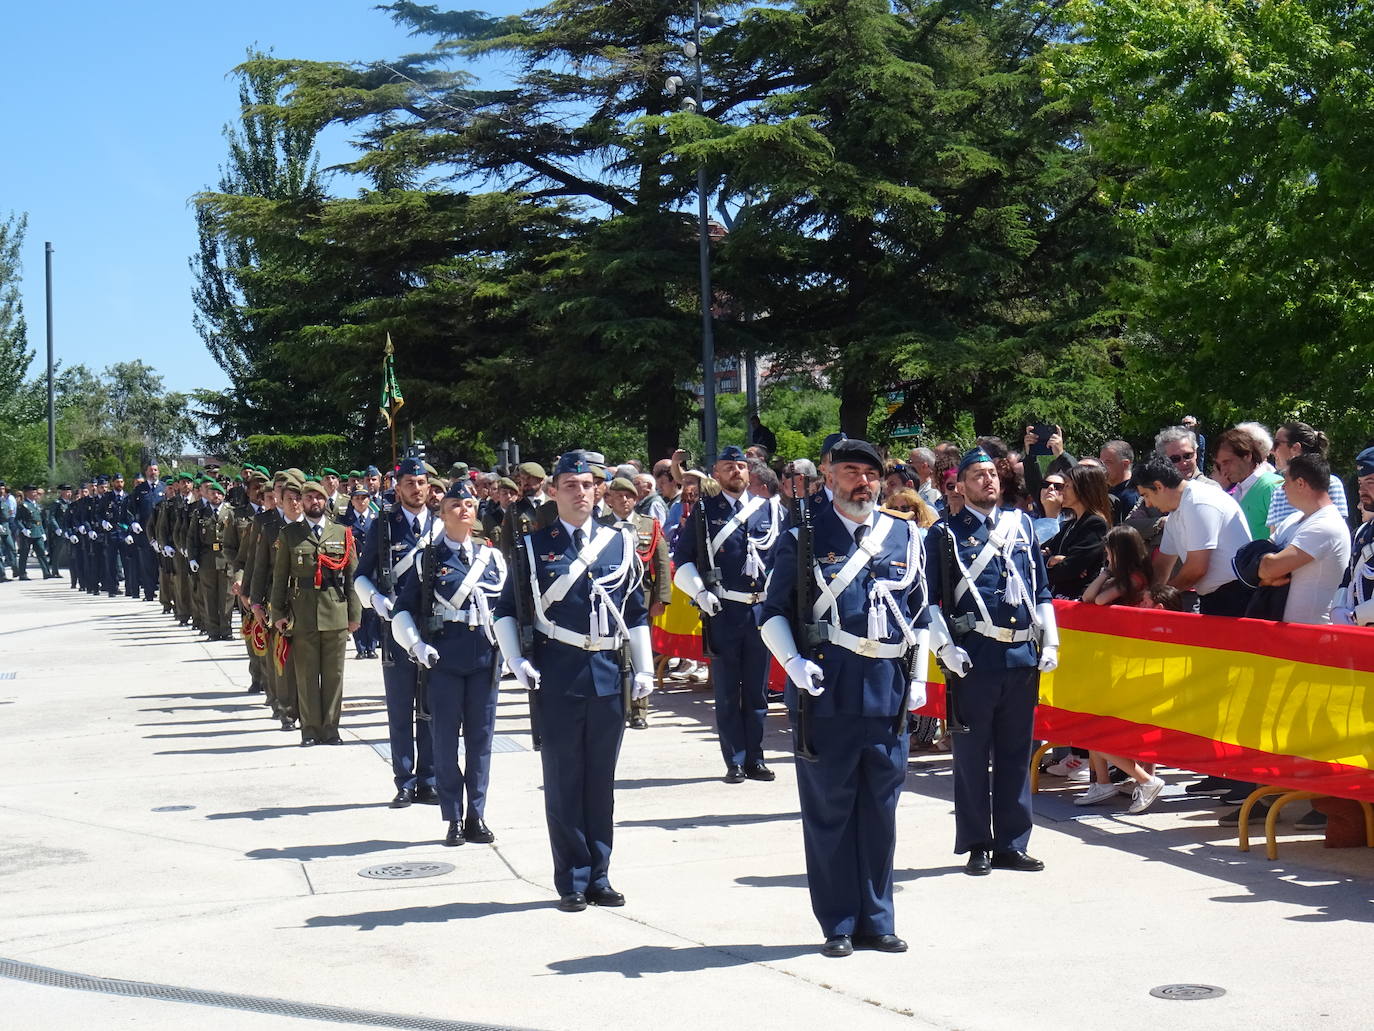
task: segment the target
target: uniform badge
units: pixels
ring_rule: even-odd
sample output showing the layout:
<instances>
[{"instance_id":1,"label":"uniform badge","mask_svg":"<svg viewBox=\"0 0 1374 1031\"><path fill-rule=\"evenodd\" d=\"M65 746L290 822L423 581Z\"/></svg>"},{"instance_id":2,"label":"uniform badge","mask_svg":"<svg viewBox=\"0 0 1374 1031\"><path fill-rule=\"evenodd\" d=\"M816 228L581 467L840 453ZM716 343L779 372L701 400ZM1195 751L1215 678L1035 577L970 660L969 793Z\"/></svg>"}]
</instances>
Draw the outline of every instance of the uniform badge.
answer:
<instances>
[{"instance_id":1,"label":"uniform badge","mask_svg":"<svg viewBox=\"0 0 1374 1031\"><path fill-rule=\"evenodd\" d=\"M455 571L446 565L440 567L437 571L437 576L444 577Z\"/></svg>"},{"instance_id":2,"label":"uniform badge","mask_svg":"<svg viewBox=\"0 0 1374 1031\"><path fill-rule=\"evenodd\" d=\"M832 564L838 561L836 553L832 551L826 555L823 561Z\"/></svg>"},{"instance_id":3,"label":"uniform badge","mask_svg":"<svg viewBox=\"0 0 1374 1031\"><path fill-rule=\"evenodd\" d=\"M539 556L540 559L545 562L553 562L558 560L561 556L559 553L555 552Z\"/></svg>"}]
</instances>

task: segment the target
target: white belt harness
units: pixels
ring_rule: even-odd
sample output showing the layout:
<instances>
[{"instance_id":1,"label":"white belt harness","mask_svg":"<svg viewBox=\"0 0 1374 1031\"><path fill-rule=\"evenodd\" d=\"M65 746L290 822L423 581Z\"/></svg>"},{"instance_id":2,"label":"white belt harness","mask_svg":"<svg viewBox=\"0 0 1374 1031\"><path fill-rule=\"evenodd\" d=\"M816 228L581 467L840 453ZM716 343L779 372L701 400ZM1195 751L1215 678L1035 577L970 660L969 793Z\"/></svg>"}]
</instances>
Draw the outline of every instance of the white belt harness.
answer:
<instances>
[{"instance_id":1,"label":"white belt harness","mask_svg":"<svg viewBox=\"0 0 1374 1031\"><path fill-rule=\"evenodd\" d=\"M538 582L537 570L530 536L525 541L529 563L536 629L550 639L589 651L615 650L630 635L623 616L610 593L624 581L637 558L633 531L628 528L593 527L591 535L566 572L541 592ZM592 611L590 615L589 632L585 634L562 627L548 618L547 609L565 597L574 582L584 575L592 563L617 535L622 539L622 562L616 569L592 582ZM612 621L617 629L615 635L611 631Z\"/></svg>"},{"instance_id":2,"label":"white belt harness","mask_svg":"<svg viewBox=\"0 0 1374 1031\"><path fill-rule=\"evenodd\" d=\"M750 536L746 527L746 557L743 569L745 575L757 578L767 572L761 552L773 546L780 530L780 504L775 504L773 500L751 495L748 501L743 503L711 539L705 560L710 568L716 568L715 555L737 529L745 524L750 516L766 504L774 508L769 528L764 537L757 540ZM740 601L753 596L740 592L720 592L720 596L728 600ZM757 601L745 601L746 604L757 604Z\"/></svg>"},{"instance_id":3,"label":"white belt harness","mask_svg":"<svg viewBox=\"0 0 1374 1031\"><path fill-rule=\"evenodd\" d=\"M818 587L818 596L813 608L813 616L823 628L827 641L861 656L871 658L900 658L917 645L916 633L897 604L894 592L908 589L921 569L921 551L916 546L916 533L908 533L907 573L898 580L875 580L869 591L867 636L862 637L845 631L839 624L838 598L879 552L896 521L880 513L871 532L867 534L833 579L828 584L818 562L812 567ZM890 633L890 619L895 621L903 639L899 642L885 643L882 639Z\"/></svg>"},{"instance_id":4,"label":"white belt harness","mask_svg":"<svg viewBox=\"0 0 1374 1031\"><path fill-rule=\"evenodd\" d=\"M1035 593L1026 583L1012 559L1012 548L1022 535L1024 523L1019 512L1005 511L1000 514L996 527L989 535L989 539L971 565L965 566L951 528L946 524L954 557L962 578L955 590L956 602L967 593L971 594L979 617L974 624L974 632L1002 643L1018 643L1031 640L1038 635L1039 618L1035 611ZM1031 615L1031 627L1018 629L1004 628L994 624L982 594L974 588L976 579L999 553L1008 572L1005 600L1012 605L1025 603Z\"/></svg>"},{"instance_id":5,"label":"white belt harness","mask_svg":"<svg viewBox=\"0 0 1374 1031\"><path fill-rule=\"evenodd\" d=\"M429 527L420 535L415 544L401 559L393 564L391 573L393 584L412 569L420 552L435 540L436 528L442 530L442 524L437 520L431 520Z\"/></svg>"},{"instance_id":6,"label":"white belt harness","mask_svg":"<svg viewBox=\"0 0 1374 1031\"><path fill-rule=\"evenodd\" d=\"M504 584L505 574L504 564L495 549L482 547L475 552L473 563L459 586L452 599L445 599L436 592L434 596L435 606L441 613L445 622L459 622L471 627L483 629L489 641L495 643L490 607L485 589L478 589L479 583L486 568L494 558L502 582L491 586L497 591ZM470 597L472 602L470 606L466 604Z\"/></svg>"}]
</instances>

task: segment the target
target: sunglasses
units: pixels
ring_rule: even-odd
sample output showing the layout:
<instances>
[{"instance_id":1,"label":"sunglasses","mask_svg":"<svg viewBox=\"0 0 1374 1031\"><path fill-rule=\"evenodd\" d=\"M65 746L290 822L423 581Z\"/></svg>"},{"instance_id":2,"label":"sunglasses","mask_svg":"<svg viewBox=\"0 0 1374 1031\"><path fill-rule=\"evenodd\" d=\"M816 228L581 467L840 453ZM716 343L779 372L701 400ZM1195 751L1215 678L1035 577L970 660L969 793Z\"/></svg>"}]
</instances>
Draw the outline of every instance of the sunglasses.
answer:
<instances>
[{"instance_id":1,"label":"sunglasses","mask_svg":"<svg viewBox=\"0 0 1374 1031\"><path fill-rule=\"evenodd\" d=\"M1185 461L1193 460L1196 456L1196 452L1188 452L1168 456L1171 463L1175 464L1179 464Z\"/></svg>"},{"instance_id":2,"label":"sunglasses","mask_svg":"<svg viewBox=\"0 0 1374 1031\"><path fill-rule=\"evenodd\" d=\"M894 511L904 513L909 513L913 512L913 508L909 505L901 505L899 506L890 506L891 510Z\"/></svg>"},{"instance_id":3,"label":"sunglasses","mask_svg":"<svg viewBox=\"0 0 1374 1031\"><path fill-rule=\"evenodd\" d=\"M1060 481L1045 481L1043 488L1045 490L1061 491L1064 487L1064 483Z\"/></svg>"}]
</instances>

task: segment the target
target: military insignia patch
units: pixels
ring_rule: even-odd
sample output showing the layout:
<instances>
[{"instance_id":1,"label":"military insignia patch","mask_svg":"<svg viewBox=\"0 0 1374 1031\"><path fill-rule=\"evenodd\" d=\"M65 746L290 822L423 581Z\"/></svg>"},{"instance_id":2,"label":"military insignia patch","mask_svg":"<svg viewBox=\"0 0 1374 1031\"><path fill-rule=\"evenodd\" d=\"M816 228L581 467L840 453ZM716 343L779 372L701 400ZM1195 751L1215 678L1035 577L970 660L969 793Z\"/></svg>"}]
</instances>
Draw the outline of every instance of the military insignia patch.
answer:
<instances>
[{"instance_id":1,"label":"military insignia patch","mask_svg":"<svg viewBox=\"0 0 1374 1031\"><path fill-rule=\"evenodd\" d=\"M825 556L824 561L832 564L838 561L836 553L832 551Z\"/></svg>"}]
</instances>

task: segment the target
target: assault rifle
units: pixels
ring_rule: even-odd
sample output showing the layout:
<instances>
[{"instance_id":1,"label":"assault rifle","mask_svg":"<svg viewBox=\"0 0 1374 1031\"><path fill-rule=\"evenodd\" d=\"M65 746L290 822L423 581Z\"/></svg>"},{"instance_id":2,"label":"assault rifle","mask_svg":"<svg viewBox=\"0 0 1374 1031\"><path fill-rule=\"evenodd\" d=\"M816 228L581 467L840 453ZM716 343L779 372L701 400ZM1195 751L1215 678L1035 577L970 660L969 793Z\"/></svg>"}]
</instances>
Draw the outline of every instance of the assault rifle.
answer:
<instances>
[{"instance_id":1,"label":"assault rifle","mask_svg":"<svg viewBox=\"0 0 1374 1031\"><path fill-rule=\"evenodd\" d=\"M704 506L705 496L704 492L699 494L692 513L695 534L696 566L705 590L718 597L721 580L721 574L715 565L710 553L710 542L708 522ZM703 656L709 658L717 654L712 642L711 627L711 618L704 610L700 610L701 636Z\"/></svg>"},{"instance_id":2,"label":"assault rifle","mask_svg":"<svg viewBox=\"0 0 1374 1031\"><path fill-rule=\"evenodd\" d=\"M815 563L812 516L810 502L803 490L793 498L792 512L793 524L797 530L794 610L792 630L795 642L803 659L814 661L824 642L822 631L814 615L816 588L813 568ZM811 730L813 697L806 690L798 688L798 716L794 734L794 750L797 757L809 762L816 762Z\"/></svg>"},{"instance_id":3,"label":"assault rifle","mask_svg":"<svg viewBox=\"0 0 1374 1031\"><path fill-rule=\"evenodd\" d=\"M394 588L392 534L391 519L393 507L382 504L374 523L374 532L378 534L377 565L375 583L378 592L390 599ZM392 633L389 620L382 618L380 630L382 649L381 667L386 668L394 667Z\"/></svg>"},{"instance_id":4,"label":"assault rifle","mask_svg":"<svg viewBox=\"0 0 1374 1031\"><path fill-rule=\"evenodd\" d=\"M437 563L436 544L429 544L417 557L420 592L418 628L422 643L429 643L427 637L435 640L443 626L442 616L437 618L434 610L435 578ZM417 660L415 707L417 719L429 721L431 717L428 701L428 682L430 670L426 663Z\"/></svg>"},{"instance_id":5,"label":"assault rifle","mask_svg":"<svg viewBox=\"0 0 1374 1031\"><path fill-rule=\"evenodd\" d=\"M509 549L509 574L513 579L513 594L516 622L519 627L521 656L532 660L534 640L534 601L530 578L529 554L526 547L525 538L531 530L530 519L517 513L517 504L512 503L507 509L503 522L503 538ZM537 700L533 689L528 694L532 742L535 751L539 751L543 745Z\"/></svg>"},{"instance_id":6,"label":"assault rifle","mask_svg":"<svg viewBox=\"0 0 1374 1031\"><path fill-rule=\"evenodd\" d=\"M944 528L933 528L939 533L941 562L941 609L952 640L956 646L965 635L972 631L976 616L970 613L955 617L955 590L960 578L954 549L956 545L952 529L946 524ZM969 733L969 728L962 720L958 703L958 676L939 660L937 652L937 663L945 674L945 693L946 723L952 733ZM975 585L970 585L971 590L977 589Z\"/></svg>"}]
</instances>

